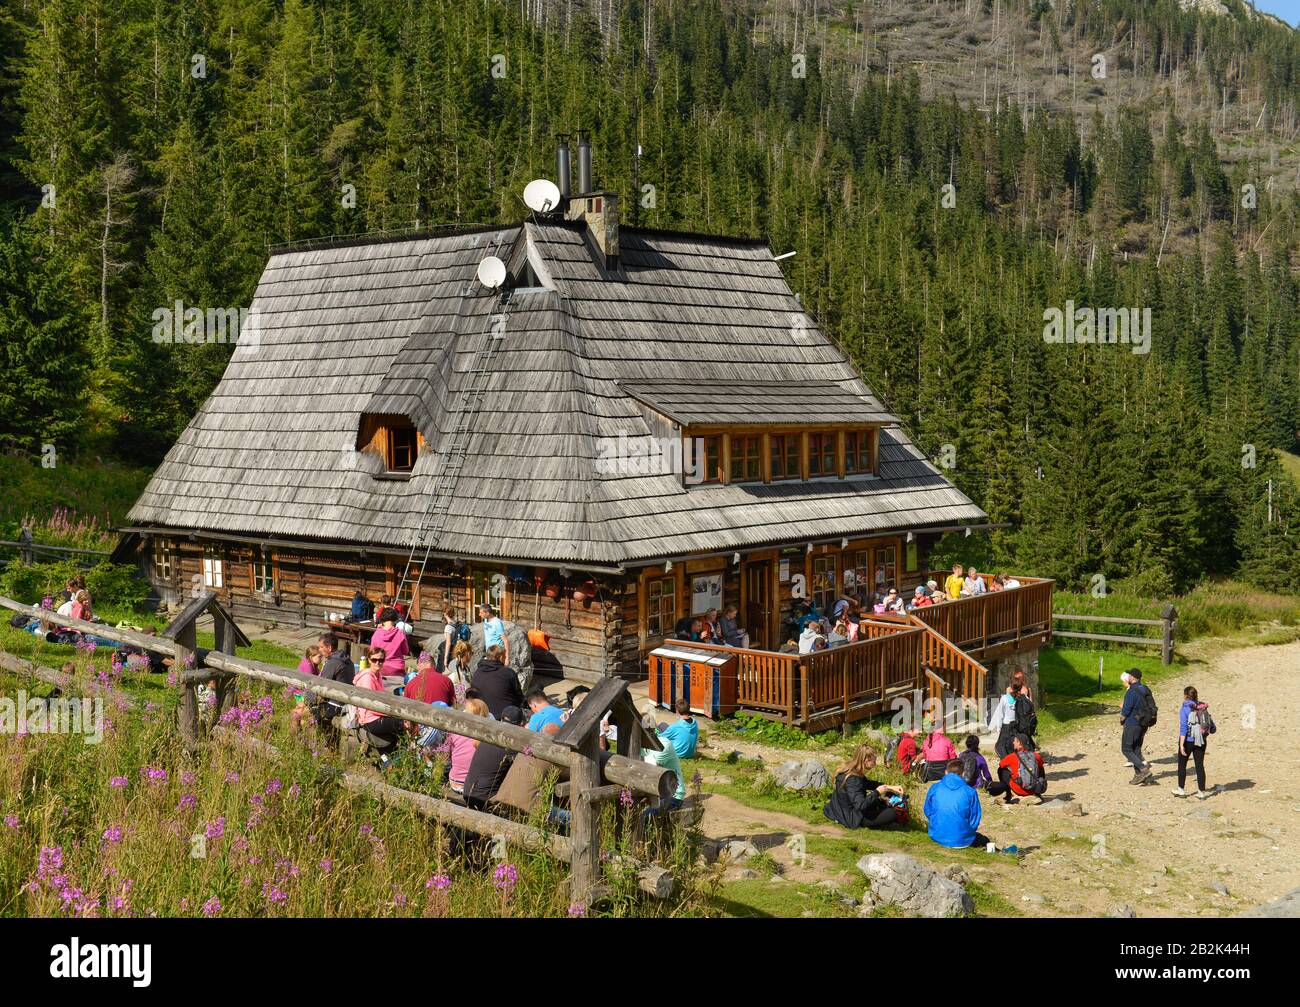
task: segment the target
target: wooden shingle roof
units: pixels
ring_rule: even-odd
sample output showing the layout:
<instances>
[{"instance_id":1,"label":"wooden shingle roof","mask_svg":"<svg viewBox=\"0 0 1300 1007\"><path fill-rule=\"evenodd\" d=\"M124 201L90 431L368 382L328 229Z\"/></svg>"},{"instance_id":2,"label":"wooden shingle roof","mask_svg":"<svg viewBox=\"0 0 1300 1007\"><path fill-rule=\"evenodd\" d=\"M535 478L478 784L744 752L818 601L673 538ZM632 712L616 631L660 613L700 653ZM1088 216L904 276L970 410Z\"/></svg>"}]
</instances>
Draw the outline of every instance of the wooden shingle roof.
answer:
<instances>
[{"instance_id":1,"label":"wooden shingle roof","mask_svg":"<svg viewBox=\"0 0 1300 1007\"><path fill-rule=\"evenodd\" d=\"M494 230L277 253L270 258L253 300L259 340L237 348L220 383L163 461L129 517L142 525L259 536L317 539L404 551L415 537L452 438L461 392L489 353L483 408L473 418L466 459L436 551L471 557L615 565L686 553L983 520L984 514L930 465L899 428L882 429L879 476L766 485L686 486L680 472L639 462L662 442L645 406L681 422L894 422L847 361L803 312L767 247L752 241L623 229L619 271L606 273L581 225L530 222ZM409 479L380 481L381 459L355 448L362 413L409 415L428 442ZM549 289L515 292L506 304L474 281L475 267L489 253L515 264L526 254ZM626 447L636 458L609 464L610 445Z\"/></svg>"}]
</instances>

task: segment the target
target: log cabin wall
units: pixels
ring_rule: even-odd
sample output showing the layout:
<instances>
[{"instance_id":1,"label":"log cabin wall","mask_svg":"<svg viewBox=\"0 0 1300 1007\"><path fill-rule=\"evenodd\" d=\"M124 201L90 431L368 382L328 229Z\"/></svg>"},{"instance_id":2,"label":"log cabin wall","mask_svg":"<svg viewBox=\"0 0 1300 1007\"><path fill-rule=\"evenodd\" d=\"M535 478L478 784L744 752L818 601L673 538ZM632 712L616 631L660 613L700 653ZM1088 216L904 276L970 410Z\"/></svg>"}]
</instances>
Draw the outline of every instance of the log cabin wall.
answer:
<instances>
[{"instance_id":1,"label":"log cabin wall","mask_svg":"<svg viewBox=\"0 0 1300 1007\"><path fill-rule=\"evenodd\" d=\"M270 548L273 592L254 590L261 547L239 543L153 536L141 559L144 570L158 597L170 603L185 603L194 589L214 591L232 616L246 624L321 628L329 613L347 616L357 589L372 601L397 593L406 556L296 550ZM417 640L443 632L443 605L454 605L460 619L474 621L470 609L487 597L504 617L528 629L540 628L550 636L551 650L564 669L603 675L619 665L622 645L624 579L599 579L581 602L565 591L555 600L545 594L544 571L500 565L435 567L430 563L421 580L418 602L411 607ZM160 577L153 559L153 540L168 541L172 550L171 577ZM633 668L638 666L633 635Z\"/></svg>"}]
</instances>

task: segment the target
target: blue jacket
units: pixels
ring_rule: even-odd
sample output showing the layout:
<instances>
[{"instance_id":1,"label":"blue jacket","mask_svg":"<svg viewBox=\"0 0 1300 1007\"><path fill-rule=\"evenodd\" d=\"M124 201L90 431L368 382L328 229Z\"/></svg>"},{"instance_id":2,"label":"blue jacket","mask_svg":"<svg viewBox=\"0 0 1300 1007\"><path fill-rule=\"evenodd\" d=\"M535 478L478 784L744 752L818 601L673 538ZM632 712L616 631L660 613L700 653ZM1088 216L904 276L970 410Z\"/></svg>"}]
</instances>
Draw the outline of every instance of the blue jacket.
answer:
<instances>
[{"instance_id":1,"label":"blue jacket","mask_svg":"<svg viewBox=\"0 0 1300 1007\"><path fill-rule=\"evenodd\" d=\"M1179 725L1179 740L1187 738L1189 734L1189 716L1196 703L1190 699L1184 699L1180 709Z\"/></svg>"},{"instance_id":2,"label":"blue jacket","mask_svg":"<svg viewBox=\"0 0 1300 1007\"><path fill-rule=\"evenodd\" d=\"M684 719L679 720L660 733L661 738L667 739L675 748L680 758L691 758L695 753L698 741L699 728L695 718L691 717L689 721Z\"/></svg>"},{"instance_id":3,"label":"blue jacket","mask_svg":"<svg viewBox=\"0 0 1300 1007\"><path fill-rule=\"evenodd\" d=\"M924 810L928 823L928 833L931 839L943 846L951 848L971 847L982 819L982 809L977 791L965 783L958 773L946 773L943 778L932 784L928 790L924 804Z\"/></svg>"},{"instance_id":4,"label":"blue jacket","mask_svg":"<svg viewBox=\"0 0 1300 1007\"><path fill-rule=\"evenodd\" d=\"M1140 682L1137 682L1127 688L1121 710L1121 723L1127 726L1130 722L1129 718L1134 716L1138 710L1143 692L1147 687ZM1133 719L1132 723L1136 725L1137 721Z\"/></svg>"}]
</instances>

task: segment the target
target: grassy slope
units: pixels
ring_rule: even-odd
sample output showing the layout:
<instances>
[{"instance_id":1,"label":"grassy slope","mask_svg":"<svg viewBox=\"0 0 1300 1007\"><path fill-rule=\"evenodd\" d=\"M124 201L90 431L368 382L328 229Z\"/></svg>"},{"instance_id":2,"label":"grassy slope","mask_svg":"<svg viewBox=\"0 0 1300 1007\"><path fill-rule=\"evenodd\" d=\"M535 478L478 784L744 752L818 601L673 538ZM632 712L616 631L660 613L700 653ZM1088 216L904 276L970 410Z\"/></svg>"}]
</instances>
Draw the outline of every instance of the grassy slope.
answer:
<instances>
[{"instance_id":1,"label":"grassy slope","mask_svg":"<svg viewBox=\"0 0 1300 1007\"><path fill-rule=\"evenodd\" d=\"M141 493L151 474L150 470L94 463L66 462L47 469L31 459L0 456L0 483L6 490L0 497L0 531L7 535L28 513L39 519L47 517L57 507L68 508L83 516L96 518L100 523L115 524L122 522L131 506Z\"/></svg>"}]
</instances>

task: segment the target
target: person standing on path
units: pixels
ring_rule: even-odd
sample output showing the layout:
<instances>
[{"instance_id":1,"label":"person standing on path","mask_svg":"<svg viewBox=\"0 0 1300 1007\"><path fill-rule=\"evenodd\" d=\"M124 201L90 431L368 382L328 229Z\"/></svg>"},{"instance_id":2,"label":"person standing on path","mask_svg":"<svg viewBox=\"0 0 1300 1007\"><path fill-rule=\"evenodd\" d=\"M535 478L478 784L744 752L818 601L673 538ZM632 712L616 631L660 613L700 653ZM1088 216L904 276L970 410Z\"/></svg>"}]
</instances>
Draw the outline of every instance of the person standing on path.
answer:
<instances>
[{"instance_id":1,"label":"person standing on path","mask_svg":"<svg viewBox=\"0 0 1300 1007\"><path fill-rule=\"evenodd\" d=\"M1174 795L1180 797L1186 796L1185 788L1188 758L1194 761L1197 786L1196 798L1204 800L1208 797L1204 759L1208 737L1217 730L1213 720L1209 714L1208 705L1200 702L1195 687L1189 686L1184 689L1184 699L1180 709L1179 728L1179 744L1177 762L1178 784L1173 790Z\"/></svg>"},{"instance_id":2,"label":"person standing on path","mask_svg":"<svg viewBox=\"0 0 1300 1007\"><path fill-rule=\"evenodd\" d=\"M1156 722L1156 704L1149 688L1141 682L1141 671L1137 668L1131 668L1120 675L1127 688L1120 715L1122 728L1121 749L1124 756L1134 768L1134 776L1129 782L1136 785L1145 783L1153 777L1151 766L1143 759L1142 748L1146 733Z\"/></svg>"}]
</instances>

